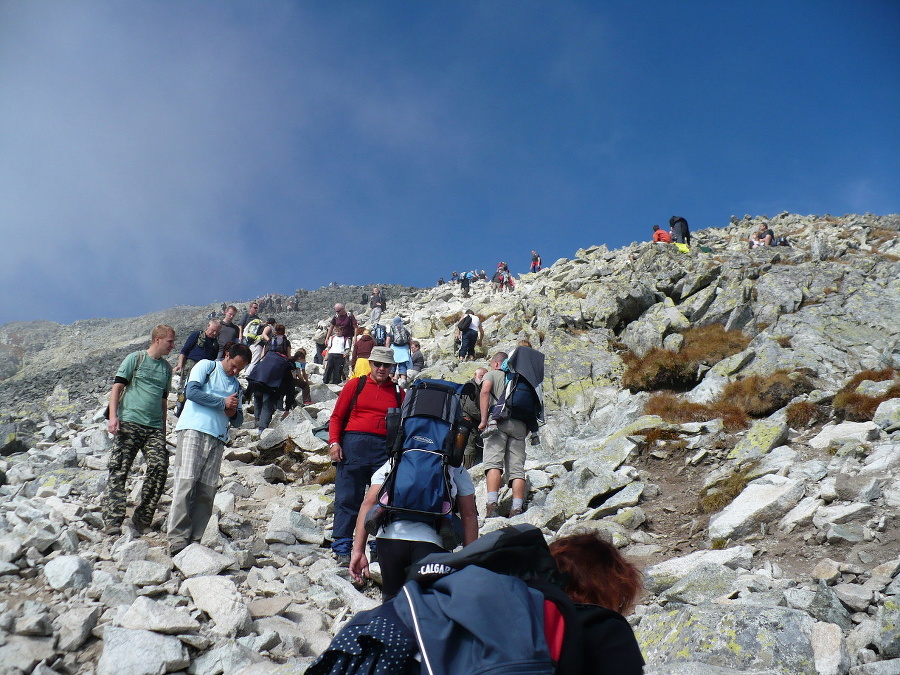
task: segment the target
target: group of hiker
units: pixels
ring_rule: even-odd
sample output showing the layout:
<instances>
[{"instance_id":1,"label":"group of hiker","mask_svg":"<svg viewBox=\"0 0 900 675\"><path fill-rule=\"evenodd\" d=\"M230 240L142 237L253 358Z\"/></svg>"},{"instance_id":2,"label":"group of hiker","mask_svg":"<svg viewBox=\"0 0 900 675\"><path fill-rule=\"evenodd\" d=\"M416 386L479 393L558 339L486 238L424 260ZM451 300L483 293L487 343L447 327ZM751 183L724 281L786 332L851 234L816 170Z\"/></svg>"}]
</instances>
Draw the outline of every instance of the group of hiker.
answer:
<instances>
[{"instance_id":1,"label":"group of hiker","mask_svg":"<svg viewBox=\"0 0 900 675\"><path fill-rule=\"evenodd\" d=\"M691 236L687 221L682 216L673 216L669 221L669 231L664 230L658 225L653 225L652 241L658 243L674 243L685 252L688 252L691 242ZM752 233L748 239L748 248L753 249L766 246L791 246L787 237L776 237L775 233L767 223L761 223L758 229Z\"/></svg>"},{"instance_id":2,"label":"group of hiker","mask_svg":"<svg viewBox=\"0 0 900 675\"><path fill-rule=\"evenodd\" d=\"M479 518L469 466L481 462L488 485L483 519L501 518L500 494L504 484L512 491L506 517L515 518L526 510L526 439L537 445L543 414L544 355L523 339L509 352L499 351L465 383L417 379L425 364L418 344L400 316L382 324L387 301L377 287L368 299L370 313L365 327L339 302L332 317L317 325L315 355L324 359L324 383L342 386L328 424L328 452L335 469L332 553L356 583L365 583L372 559L379 561L384 610L353 618L308 673L381 672L358 669L362 662L340 637L377 626L382 647L365 655L384 664L402 652L402 660L438 658L443 664L426 672L473 672L464 660L518 659L535 667L527 672L641 672L643 661L629 625L622 617L640 592L639 573L609 544L592 533L559 540L548 549L540 530L521 525L499 530L507 535L478 539ZM149 529L166 481L169 455L165 440L167 404L173 371L183 376L178 396L173 500L165 527L171 556L201 538L210 519L229 428L243 424L242 391L237 375L243 372L260 432L268 426L276 409L291 410L298 388L304 404L311 403L305 349L292 350L283 324L259 318L260 303L254 301L238 323L236 307L226 306L223 317L188 335L174 370L165 359L175 346L175 330L164 324L154 328L149 349L128 355L119 367L110 397L108 431L115 437L104 504L105 532L118 535L126 524L139 533ZM444 596L458 594L473 613L487 598L473 597L490 588L505 609L518 608L520 614L494 623L489 613L469 617L474 623L440 615ZM418 609L428 608L428 621L448 620L460 625L449 644L432 644L406 619ZM483 335L482 318L469 308L456 325L460 360L472 360ZM126 479L138 450L145 453L147 468L139 504L126 522ZM614 670L584 669L600 655L597 637L618 645L617 657L603 656ZM495 638L510 648L482 653L474 646L508 624L516 624L515 636L501 631ZM521 536L528 541L528 555L506 567L488 562L522 555L521 548L505 551L504 544ZM544 622L539 599L552 600L559 616L556 634ZM395 625L389 641L381 630L385 611ZM602 572L616 568L615 583L603 581ZM542 565L539 576L523 568Z\"/></svg>"},{"instance_id":3,"label":"group of hiker","mask_svg":"<svg viewBox=\"0 0 900 675\"><path fill-rule=\"evenodd\" d=\"M689 227L686 219L680 216L672 216L669 221L669 232L665 231L658 225L653 225L653 232L652 241L659 243L671 243L680 244L689 247L691 243L691 237Z\"/></svg>"}]
</instances>

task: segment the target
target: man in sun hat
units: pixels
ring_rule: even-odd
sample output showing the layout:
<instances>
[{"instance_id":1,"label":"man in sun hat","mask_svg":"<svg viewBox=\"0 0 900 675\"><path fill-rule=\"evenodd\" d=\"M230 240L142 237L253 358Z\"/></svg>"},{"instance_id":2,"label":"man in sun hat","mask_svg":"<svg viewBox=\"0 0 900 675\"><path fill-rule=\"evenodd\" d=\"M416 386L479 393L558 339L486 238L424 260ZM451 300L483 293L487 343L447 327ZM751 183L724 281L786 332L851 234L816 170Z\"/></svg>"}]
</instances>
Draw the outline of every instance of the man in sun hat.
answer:
<instances>
[{"instance_id":1,"label":"man in sun hat","mask_svg":"<svg viewBox=\"0 0 900 675\"><path fill-rule=\"evenodd\" d=\"M400 408L405 392L391 381L390 373L394 363L393 351L388 347L372 347L369 359L371 371L368 375L351 379L346 383L337 400L329 424L329 454L336 467L334 520L332 543L332 551L342 563L349 564L357 515L373 475L388 459L386 443L386 416L389 408Z\"/></svg>"}]
</instances>

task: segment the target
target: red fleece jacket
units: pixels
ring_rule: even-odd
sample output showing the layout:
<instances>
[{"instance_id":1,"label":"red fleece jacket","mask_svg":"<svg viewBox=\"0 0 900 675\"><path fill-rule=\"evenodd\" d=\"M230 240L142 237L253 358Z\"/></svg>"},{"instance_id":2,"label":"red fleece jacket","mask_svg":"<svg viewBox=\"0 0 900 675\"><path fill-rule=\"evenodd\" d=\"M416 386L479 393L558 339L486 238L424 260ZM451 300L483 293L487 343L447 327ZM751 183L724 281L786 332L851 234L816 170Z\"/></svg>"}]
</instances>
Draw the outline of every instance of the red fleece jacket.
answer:
<instances>
[{"instance_id":1,"label":"red fleece jacket","mask_svg":"<svg viewBox=\"0 0 900 675\"><path fill-rule=\"evenodd\" d=\"M382 436L386 436L386 415L389 408L398 407L397 386L390 380L380 386L370 376L366 376L366 382L351 411L350 409L351 402L357 390L358 384L356 378L349 380L343 388L334 407L329 426L329 442L339 443L344 432L357 432L374 434ZM406 391L400 390L398 399L402 403Z\"/></svg>"}]
</instances>

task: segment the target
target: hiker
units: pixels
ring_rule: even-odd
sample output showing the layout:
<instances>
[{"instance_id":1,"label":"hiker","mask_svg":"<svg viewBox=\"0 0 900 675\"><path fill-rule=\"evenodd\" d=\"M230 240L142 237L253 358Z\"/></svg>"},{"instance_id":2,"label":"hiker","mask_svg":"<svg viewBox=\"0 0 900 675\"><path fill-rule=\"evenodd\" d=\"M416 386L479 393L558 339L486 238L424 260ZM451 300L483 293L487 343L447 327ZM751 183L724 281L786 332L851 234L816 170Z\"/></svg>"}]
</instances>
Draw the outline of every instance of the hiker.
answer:
<instances>
[{"instance_id":1,"label":"hiker","mask_svg":"<svg viewBox=\"0 0 900 675\"><path fill-rule=\"evenodd\" d=\"M534 250L532 250L531 254L531 259L530 272L533 273L539 272L542 268L542 260L540 255Z\"/></svg>"},{"instance_id":2,"label":"hiker","mask_svg":"<svg viewBox=\"0 0 900 675\"><path fill-rule=\"evenodd\" d=\"M332 462L336 464L334 516L332 550L340 562L349 564L354 529L359 510L372 476L387 460L386 436L387 432L386 417L389 408L399 408L405 393L391 382L390 371L394 363L392 349L385 347L374 347L369 357L371 372L368 376L351 381L341 392L334 407L329 424L329 452Z\"/></svg>"},{"instance_id":3,"label":"hiker","mask_svg":"<svg viewBox=\"0 0 900 675\"><path fill-rule=\"evenodd\" d=\"M383 312L386 308L386 301L379 288L375 287L369 299L369 306L371 310L370 317L370 324L373 326L378 323Z\"/></svg>"},{"instance_id":4,"label":"hiker","mask_svg":"<svg viewBox=\"0 0 900 675\"><path fill-rule=\"evenodd\" d=\"M749 248L751 249L763 246L770 246L774 245L775 237L774 232L769 229L767 223L761 223L757 231L752 234L749 240Z\"/></svg>"},{"instance_id":5,"label":"hiker","mask_svg":"<svg viewBox=\"0 0 900 675\"><path fill-rule=\"evenodd\" d=\"M259 303L254 301L250 303L249 307L238 324L241 329L239 337L240 340L247 344L244 333L246 332L247 324L255 319L259 319L258 313L259 309Z\"/></svg>"},{"instance_id":6,"label":"hiker","mask_svg":"<svg viewBox=\"0 0 900 675\"><path fill-rule=\"evenodd\" d=\"M469 436L464 454L463 466L467 469L482 461L483 443L479 428L481 420L480 393L483 380L488 371L485 367L480 367L475 370L474 376L465 383L460 399L463 413L472 422L472 431Z\"/></svg>"},{"instance_id":7,"label":"hiker","mask_svg":"<svg viewBox=\"0 0 900 675\"><path fill-rule=\"evenodd\" d=\"M262 357L265 349L265 345L272 333L269 322L274 326L274 319L270 319L265 322L258 316L254 313L248 319L242 330L242 342L250 348L251 354L251 360L245 370L244 375L248 377L252 370ZM255 303L251 305L251 311L253 311L255 305L258 309L259 304Z\"/></svg>"},{"instance_id":8,"label":"hiker","mask_svg":"<svg viewBox=\"0 0 900 675\"><path fill-rule=\"evenodd\" d=\"M145 350L129 354L119 366L110 394L108 432L116 438L108 462L108 484L103 507L104 533L120 535L127 504L125 487L129 471L138 452L142 451L147 463L140 502L133 512L131 522L139 533L150 526L167 478L169 456L165 441L166 425L166 402L171 386L172 369L165 357L174 349L175 333L171 326L160 324L151 331L151 345Z\"/></svg>"},{"instance_id":9,"label":"hiker","mask_svg":"<svg viewBox=\"0 0 900 675\"><path fill-rule=\"evenodd\" d=\"M461 293L463 298L468 298L470 294L471 272L463 272L460 278L460 285Z\"/></svg>"},{"instance_id":10,"label":"hiker","mask_svg":"<svg viewBox=\"0 0 900 675\"><path fill-rule=\"evenodd\" d=\"M443 277L439 277L438 282L437 280L436 286L441 286L445 284L446 283Z\"/></svg>"},{"instance_id":11,"label":"hiker","mask_svg":"<svg viewBox=\"0 0 900 675\"><path fill-rule=\"evenodd\" d=\"M343 304L337 303L334 307L335 313L330 321L326 341L334 333L337 326L341 326L343 330L343 337L351 339L357 335L358 323L352 312L347 312Z\"/></svg>"},{"instance_id":12,"label":"hiker","mask_svg":"<svg viewBox=\"0 0 900 675\"><path fill-rule=\"evenodd\" d=\"M395 365L392 369L392 376L399 385L403 387L407 386L407 372L411 364L409 343L411 339L411 335L409 329L404 325L401 317L397 316L393 318L391 326L386 339L386 346L390 347L393 352Z\"/></svg>"},{"instance_id":13,"label":"hiker","mask_svg":"<svg viewBox=\"0 0 900 675\"><path fill-rule=\"evenodd\" d=\"M371 370L368 359L372 349L377 346L375 340L372 338L370 329L363 329L362 334L357 337L353 344L350 364L353 377L368 375Z\"/></svg>"},{"instance_id":14,"label":"hiker","mask_svg":"<svg viewBox=\"0 0 900 675\"><path fill-rule=\"evenodd\" d=\"M265 322L258 325L259 330L256 340L250 347L252 357L250 363L245 369L243 375L248 378L264 356L270 341L274 336L274 331L276 324L276 320L270 317L265 320ZM258 326L252 323L248 325L248 332L252 337L252 329Z\"/></svg>"},{"instance_id":15,"label":"hiker","mask_svg":"<svg viewBox=\"0 0 900 675\"><path fill-rule=\"evenodd\" d=\"M295 387L300 389L301 391L303 405L311 405L313 402L311 398L310 385L310 380L306 368L307 360L307 353L305 349L301 348L296 350L292 357L294 364L293 376L295 381Z\"/></svg>"},{"instance_id":16,"label":"hiker","mask_svg":"<svg viewBox=\"0 0 900 675\"><path fill-rule=\"evenodd\" d=\"M190 333L180 352L177 364L174 369L174 373L182 375L184 381L186 382L194 365L201 360L215 360L219 353L219 344L218 337L221 326L221 320L213 319L208 322L206 329L202 331L198 330Z\"/></svg>"},{"instance_id":17,"label":"hiker","mask_svg":"<svg viewBox=\"0 0 900 675\"><path fill-rule=\"evenodd\" d=\"M541 412L533 416L527 414L522 416L530 435L530 445L537 445L540 443L539 430L539 422L543 422L543 391L542 387L543 375L543 363L544 359L543 355L534 350L534 352L528 352L532 358L536 358L540 363L540 372L539 377L533 369L539 367L531 363L526 366L529 372L529 381L533 380L533 387L538 400L537 402ZM507 365L517 363L519 355L515 348L511 353ZM517 347L527 347L533 350L531 342L527 339L522 339L517 343ZM520 352L521 355L526 352Z\"/></svg>"},{"instance_id":18,"label":"hiker","mask_svg":"<svg viewBox=\"0 0 900 675\"><path fill-rule=\"evenodd\" d=\"M653 225L653 232L652 241L658 243L671 243L672 239L671 235L666 231L661 229L659 225Z\"/></svg>"},{"instance_id":19,"label":"hiker","mask_svg":"<svg viewBox=\"0 0 900 675\"><path fill-rule=\"evenodd\" d=\"M291 354L291 344L286 335L286 328L284 324L275 324L273 328L273 334L266 346L266 352L275 351L286 357Z\"/></svg>"},{"instance_id":20,"label":"hiker","mask_svg":"<svg viewBox=\"0 0 900 675\"><path fill-rule=\"evenodd\" d=\"M483 339L483 328L481 323L482 319L471 309L466 309L464 315L457 324L457 336L460 341L460 345L457 358L461 361L475 359L475 345Z\"/></svg>"},{"instance_id":21,"label":"hiker","mask_svg":"<svg viewBox=\"0 0 900 675\"><path fill-rule=\"evenodd\" d=\"M598 531L581 531L550 543L549 550L565 580L564 591L576 604L576 611L583 630L583 664L595 664L594 673L616 675L639 675L643 672L644 660L631 627L623 615L630 613L642 589L641 572L622 555L614 545L603 539Z\"/></svg>"},{"instance_id":22,"label":"hiker","mask_svg":"<svg viewBox=\"0 0 900 675\"><path fill-rule=\"evenodd\" d=\"M687 221L683 217L677 216L673 216L669 219L671 239L673 242L685 244L690 246L691 238Z\"/></svg>"},{"instance_id":23,"label":"hiker","mask_svg":"<svg viewBox=\"0 0 900 675\"><path fill-rule=\"evenodd\" d=\"M240 338L241 328L238 324L234 323L233 320L237 313L237 308L230 304L224 311L219 333L218 338L220 346L216 359L221 360L224 355L224 345L230 342L238 342Z\"/></svg>"},{"instance_id":24,"label":"hiker","mask_svg":"<svg viewBox=\"0 0 900 675\"><path fill-rule=\"evenodd\" d=\"M320 320L317 325L313 335L313 339L315 344L315 348L313 362L320 365L324 363L324 353L326 349L326 341L328 334L329 323L325 320Z\"/></svg>"},{"instance_id":25,"label":"hiker","mask_svg":"<svg viewBox=\"0 0 900 675\"><path fill-rule=\"evenodd\" d=\"M255 415L257 419L257 427L260 434L268 427L277 404L288 396L287 411L293 408L295 403L293 370L295 365L287 356L276 350L268 350L248 378L248 388L253 395Z\"/></svg>"},{"instance_id":26,"label":"hiker","mask_svg":"<svg viewBox=\"0 0 900 675\"><path fill-rule=\"evenodd\" d=\"M191 543L201 539L211 516L225 443L228 439L229 425L240 427L242 419L239 393L241 388L235 375L251 361L250 347L240 344L232 344L227 349L222 361L200 361L192 371L187 388L187 402L176 426L178 437L174 464L175 468L173 495L167 529L170 555L174 555Z\"/></svg>"},{"instance_id":27,"label":"hiker","mask_svg":"<svg viewBox=\"0 0 900 675\"><path fill-rule=\"evenodd\" d=\"M332 334L328 339L326 345L326 359L323 380L324 384L333 384L338 385L342 383L345 357L349 352L351 345L351 340L344 335L344 327L340 325L330 327Z\"/></svg>"},{"instance_id":28,"label":"hiker","mask_svg":"<svg viewBox=\"0 0 900 675\"><path fill-rule=\"evenodd\" d=\"M484 440L484 460L487 489L486 518L498 517L498 497L502 476L505 470L507 483L511 484L513 497L509 517L513 518L524 511L525 485L525 438L529 431L537 435L540 404L536 390L544 378L544 355L528 346L518 346L513 353L515 359L503 352L498 352L490 362L491 371L486 374L483 380L480 396L481 420L479 427Z\"/></svg>"},{"instance_id":29,"label":"hiker","mask_svg":"<svg viewBox=\"0 0 900 675\"><path fill-rule=\"evenodd\" d=\"M216 360L220 351L218 337L221 325L221 321L217 319L211 319L204 331L195 331L190 333L181 350L173 373L181 375L177 405L174 413L176 417L180 415L186 401L184 392L193 366L201 360Z\"/></svg>"},{"instance_id":30,"label":"hiker","mask_svg":"<svg viewBox=\"0 0 900 675\"><path fill-rule=\"evenodd\" d=\"M378 560L380 564L382 580L382 600L387 601L397 595L406 580L407 568L420 560L428 554L446 552L438 531L428 523L397 517L379 529L376 536ZM371 485L362 503L356 523L349 572L354 581L358 583L369 576L369 562L365 553L367 537L365 526L366 515L376 503L379 493L392 467L391 461L387 461L371 478ZM478 537L478 526L473 483L466 469L452 466L449 472L451 489L451 500L455 502L463 528L463 542L466 546Z\"/></svg>"},{"instance_id":31,"label":"hiker","mask_svg":"<svg viewBox=\"0 0 900 675\"><path fill-rule=\"evenodd\" d=\"M410 359L411 367L408 369L407 374L408 383L411 384L418 376L425 367L425 360L423 352L422 354L420 343L416 340L411 340L410 345Z\"/></svg>"}]
</instances>

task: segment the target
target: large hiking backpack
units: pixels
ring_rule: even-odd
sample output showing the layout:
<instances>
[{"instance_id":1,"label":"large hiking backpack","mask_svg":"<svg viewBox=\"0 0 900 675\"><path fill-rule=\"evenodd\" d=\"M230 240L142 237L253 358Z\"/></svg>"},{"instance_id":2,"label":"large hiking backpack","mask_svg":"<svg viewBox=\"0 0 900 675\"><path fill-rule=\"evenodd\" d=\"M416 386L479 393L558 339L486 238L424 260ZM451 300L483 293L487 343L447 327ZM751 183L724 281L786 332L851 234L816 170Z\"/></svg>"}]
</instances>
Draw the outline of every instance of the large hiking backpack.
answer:
<instances>
[{"instance_id":1,"label":"large hiking backpack","mask_svg":"<svg viewBox=\"0 0 900 675\"><path fill-rule=\"evenodd\" d=\"M498 400L492 407L490 413L491 418L497 421L502 421L508 419L515 419L530 424L536 423L540 417L542 409L539 396L529 381L516 372L507 372L505 389Z\"/></svg>"},{"instance_id":2,"label":"large hiking backpack","mask_svg":"<svg viewBox=\"0 0 900 675\"><path fill-rule=\"evenodd\" d=\"M386 343L387 335L387 331L385 326L381 324L376 324L372 331L372 336L374 340L376 346L384 346Z\"/></svg>"},{"instance_id":3,"label":"large hiking backpack","mask_svg":"<svg viewBox=\"0 0 900 675\"><path fill-rule=\"evenodd\" d=\"M255 317L248 322L244 328L243 337L247 345L254 345L258 341L263 329L263 323L261 319Z\"/></svg>"},{"instance_id":4,"label":"large hiking backpack","mask_svg":"<svg viewBox=\"0 0 900 675\"><path fill-rule=\"evenodd\" d=\"M394 519L414 520L427 523L441 531L441 519L450 516L453 510L449 469L461 465L470 426L463 417L459 397L462 385L446 381L422 379L413 383L407 391L402 408L388 410L387 448L392 464L390 471L378 495L377 504L368 515L366 525L368 531L375 533L381 525Z\"/></svg>"},{"instance_id":5,"label":"large hiking backpack","mask_svg":"<svg viewBox=\"0 0 900 675\"><path fill-rule=\"evenodd\" d=\"M401 324L397 325L392 325L391 330L392 345L403 346L408 344L411 336L409 330L404 325Z\"/></svg>"},{"instance_id":6,"label":"large hiking backpack","mask_svg":"<svg viewBox=\"0 0 900 675\"><path fill-rule=\"evenodd\" d=\"M536 389L544 379L544 354L530 347L520 346L515 349L503 366L506 377L506 384L503 392L490 412L491 418L498 421L509 419L521 420L531 427L542 419L543 407Z\"/></svg>"}]
</instances>

